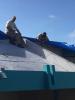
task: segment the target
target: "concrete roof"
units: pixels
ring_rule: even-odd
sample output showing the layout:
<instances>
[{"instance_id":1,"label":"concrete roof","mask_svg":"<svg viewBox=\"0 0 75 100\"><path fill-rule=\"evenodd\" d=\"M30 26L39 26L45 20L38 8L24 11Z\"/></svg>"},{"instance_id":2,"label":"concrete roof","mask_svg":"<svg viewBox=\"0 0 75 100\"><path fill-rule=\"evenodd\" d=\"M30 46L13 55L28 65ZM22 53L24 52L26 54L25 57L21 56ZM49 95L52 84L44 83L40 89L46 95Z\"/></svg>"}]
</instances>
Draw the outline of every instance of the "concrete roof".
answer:
<instances>
[{"instance_id":1,"label":"concrete roof","mask_svg":"<svg viewBox=\"0 0 75 100\"><path fill-rule=\"evenodd\" d=\"M34 43L27 39L27 41L26 39L27 43L26 48L21 48L13 45L8 42L8 40L1 40L0 43L0 65L1 69L2 67L6 69L7 70L26 70L37 71L41 71L43 70L43 66L47 64L50 64L55 65L55 70L58 71L74 72L75 72L75 64L72 62L71 62L64 58L54 53L53 52L46 49Z\"/></svg>"}]
</instances>

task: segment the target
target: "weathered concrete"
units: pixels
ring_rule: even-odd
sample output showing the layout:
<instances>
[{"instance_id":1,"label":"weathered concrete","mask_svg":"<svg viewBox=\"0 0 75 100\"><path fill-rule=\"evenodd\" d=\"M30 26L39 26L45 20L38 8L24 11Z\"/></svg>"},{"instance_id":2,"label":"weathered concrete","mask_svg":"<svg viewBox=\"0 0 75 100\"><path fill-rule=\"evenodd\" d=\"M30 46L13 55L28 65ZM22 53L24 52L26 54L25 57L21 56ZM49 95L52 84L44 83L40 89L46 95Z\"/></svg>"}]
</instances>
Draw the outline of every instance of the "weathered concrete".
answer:
<instances>
[{"instance_id":1,"label":"weathered concrete","mask_svg":"<svg viewBox=\"0 0 75 100\"><path fill-rule=\"evenodd\" d=\"M5 69L14 70L26 70L41 71L43 69L43 65L48 64L56 65L55 66L55 70L58 71L68 71L75 72L75 63L72 62L54 53L53 52L43 48L40 46L28 40L27 39L27 44L26 48L20 48L15 46L8 43L8 41L6 42L2 42L7 40L4 40L0 42L0 67L4 67Z\"/></svg>"}]
</instances>

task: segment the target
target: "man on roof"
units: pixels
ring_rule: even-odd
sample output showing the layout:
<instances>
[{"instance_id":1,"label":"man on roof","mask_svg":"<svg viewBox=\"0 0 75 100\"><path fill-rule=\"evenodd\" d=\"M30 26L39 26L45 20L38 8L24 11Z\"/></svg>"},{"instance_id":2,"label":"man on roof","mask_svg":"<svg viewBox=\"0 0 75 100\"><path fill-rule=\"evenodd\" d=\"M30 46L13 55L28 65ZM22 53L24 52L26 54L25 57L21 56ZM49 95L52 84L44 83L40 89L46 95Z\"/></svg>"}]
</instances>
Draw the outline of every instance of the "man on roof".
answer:
<instances>
[{"instance_id":1,"label":"man on roof","mask_svg":"<svg viewBox=\"0 0 75 100\"><path fill-rule=\"evenodd\" d=\"M9 42L13 44L21 47L25 47L26 44L25 43L22 37L20 32L15 23L16 19L16 16L13 16L11 19L6 22L5 30L7 35L9 39Z\"/></svg>"},{"instance_id":2,"label":"man on roof","mask_svg":"<svg viewBox=\"0 0 75 100\"><path fill-rule=\"evenodd\" d=\"M46 32L42 32L44 33L39 34L37 38L40 42L44 42L49 41L49 39Z\"/></svg>"}]
</instances>

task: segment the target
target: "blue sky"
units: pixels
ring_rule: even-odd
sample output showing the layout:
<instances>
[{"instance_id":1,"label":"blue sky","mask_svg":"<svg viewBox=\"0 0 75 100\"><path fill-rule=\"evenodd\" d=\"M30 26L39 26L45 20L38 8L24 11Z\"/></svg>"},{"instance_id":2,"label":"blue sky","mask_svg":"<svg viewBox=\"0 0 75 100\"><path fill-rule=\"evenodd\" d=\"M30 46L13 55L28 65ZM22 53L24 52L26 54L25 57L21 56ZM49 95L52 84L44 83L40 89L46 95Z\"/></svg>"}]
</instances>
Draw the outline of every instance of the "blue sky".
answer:
<instances>
[{"instance_id":1,"label":"blue sky","mask_svg":"<svg viewBox=\"0 0 75 100\"><path fill-rule=\"evenodd\" d=\"M17 26L20 30L23 36L33 37L37 37L37 35L41 32L45 32L43 31L47 32L50 39L51 40L56 41L69 42L67 43L74 44L75 42L75 0L0 0L0 28L3 32L4 31L5 23L8 19L15 15L17 17L16 24Z\"/></svg>"}]
</instances>

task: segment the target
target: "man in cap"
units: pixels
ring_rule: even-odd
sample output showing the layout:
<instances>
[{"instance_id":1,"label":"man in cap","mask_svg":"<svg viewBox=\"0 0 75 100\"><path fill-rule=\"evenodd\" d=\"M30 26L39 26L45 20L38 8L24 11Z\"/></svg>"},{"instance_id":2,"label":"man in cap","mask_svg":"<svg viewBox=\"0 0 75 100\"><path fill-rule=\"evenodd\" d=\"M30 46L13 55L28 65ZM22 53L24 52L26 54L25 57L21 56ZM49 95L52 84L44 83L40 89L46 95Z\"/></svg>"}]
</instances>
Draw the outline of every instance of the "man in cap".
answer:
<instances>
[{"instance_id":1,"label":"man in cap","mask_svg":"<svg viewBox=\"0 0 75 100\"><path fill-rule=\"evenodd\" d=\"M41 42L45 42L50 40L49 39L46 32L42 32L44 33L39 34L37 39Z\"/></svg>"},{"instance_id":2,"label":"man in cap","mask_svg":"<svg viewBox=\"0 0 75 100\"><path fill-rule=\"evenodd\" d=\"M6 31L6 33L9 39L9 42L13 44L21 47L25 47L25 43L22 37L20 32L15 23L16 17L17 16L13 16L10 20L6 22L6 27L5 25Z\"/></svg>"}]
</instances>

